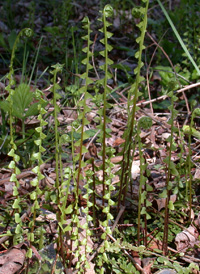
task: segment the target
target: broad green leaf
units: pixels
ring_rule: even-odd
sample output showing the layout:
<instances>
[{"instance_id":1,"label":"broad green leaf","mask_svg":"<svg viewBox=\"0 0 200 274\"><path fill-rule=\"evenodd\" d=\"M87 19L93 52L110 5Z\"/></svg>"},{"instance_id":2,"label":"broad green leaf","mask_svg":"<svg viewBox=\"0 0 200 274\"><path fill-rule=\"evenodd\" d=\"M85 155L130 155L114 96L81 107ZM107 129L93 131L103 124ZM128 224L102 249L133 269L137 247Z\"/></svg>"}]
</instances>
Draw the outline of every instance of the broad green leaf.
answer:
<instances>
[{"instance_id":1,"label":"broad green leaf","mask_svg":"<svg viewBox=\"0 0 200 274\"><path fill-rule=\"evenodd\" d=\"M5 112L9 112L10 110L10 103L6 100L2 101L0 103L0 109L4 110Z\"/></svg>"},{"instance_id":2,"label":"broad green leaf","mask_svg":"<svg viewBox=\"0 0 200 274\"><path fill-rule=\"evenodd\" d=\"M33 116L38 114L38 103L33 103L35 104L31 104L27 111L26 110L25 117Z\"/></svg>"},{"instance_id":3,"label":"broad green leaf","mask_svg":"<svg viewBox=\"0 0 200 274\"><path fill-rule=\"evenodd\" d=\"M109 198L110 200L110 193L107 193L107 194L103 196L103 198L108 200Z\"/></svg>"}]
</instances>

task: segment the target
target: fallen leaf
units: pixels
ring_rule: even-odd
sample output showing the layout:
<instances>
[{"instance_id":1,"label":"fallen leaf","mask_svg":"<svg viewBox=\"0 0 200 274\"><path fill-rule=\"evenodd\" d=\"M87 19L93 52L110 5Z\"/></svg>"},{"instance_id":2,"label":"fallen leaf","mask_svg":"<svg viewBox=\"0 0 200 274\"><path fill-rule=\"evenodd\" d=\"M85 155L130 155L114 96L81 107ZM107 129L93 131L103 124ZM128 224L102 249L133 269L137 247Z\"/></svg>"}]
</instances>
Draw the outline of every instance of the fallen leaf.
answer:
<instances>
[{"instance_id":1,"label":"fallen leaf","mask_svg":"<svg viewBox=\"0 0 200 274\"><path fill-rule=\"evenodd\" d=\"M22 267L24 263L25 259L25 250L23 250L13 247L7 252L0 256L0 266L1 264L0 270L0 274L13 274L20 270Z\"/></svg>"},{"instance_id":2,"label":"fallen leaf","mask_svg":"<svg viewBox=\"0 0 200 274\"><path fill-rule=\"evenodd\" d=\"M132 162L131 173L133 179L135 180L140 174L140 160L137 160Z\"/></svg>"},{"instance_id":3,"label":"fallen leaf","mask_svg":"<svg viewBox=\"0 0 200 274\"><path fill-rule=\"evenodd\" d=\"M198 242L199 244L198 238L199 234L196 229L195 227L191 226L190 227L186 229L188 230L184 230L176 235L175 239L175 243L177 251L181 252L185 252L189 247L193 247Z\"/></svg>"}]
</instances>

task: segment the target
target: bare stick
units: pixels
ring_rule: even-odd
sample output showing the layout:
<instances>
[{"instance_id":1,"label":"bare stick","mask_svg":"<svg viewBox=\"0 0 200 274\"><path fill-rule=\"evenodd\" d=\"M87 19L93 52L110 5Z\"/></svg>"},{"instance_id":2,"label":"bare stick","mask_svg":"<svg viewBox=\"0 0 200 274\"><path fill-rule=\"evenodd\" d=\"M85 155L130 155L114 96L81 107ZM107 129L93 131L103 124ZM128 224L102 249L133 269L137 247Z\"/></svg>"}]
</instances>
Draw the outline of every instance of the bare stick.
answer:
<instances>
[{"instance_id":1,"label":"bare stick","mask_svg":"<svg viewBox=\"0 0 200 274\"><path fill-rule=\"evenodd\" d=\"M173 65L171 60L167 54L161 46L155 41L151 35L147 32L147 34L150 38L157 46L158 47L159 47L169 62L174 71L176 76L177 76L177 74L175 70L174 65ZM182 90L183 96L185 100L186 106L188 113L189 114L190 114L190 110L187 98L184 92L184 89L183 92ZM180 83L179 81L179 84L181 87Z\"/></svg>"},{"instance_id":2,"label":"bare stick","mask_svg":"<svg viewBox=\"0 0 200 274\"><path fill-rule=\"evenodd\" d=\"M159 97L145 102L139 103L138 102L137 106L143 106L147 105L151 102L156 102L162 100L164 100L169 97L167 95L163 95ZM196 83L193 84L189 85L188 85L183 88L182 88L178 90L174 92L178 94L181 93L182 93L187 90L200 86L200 82Z\"/></svg>"}]
</instances>

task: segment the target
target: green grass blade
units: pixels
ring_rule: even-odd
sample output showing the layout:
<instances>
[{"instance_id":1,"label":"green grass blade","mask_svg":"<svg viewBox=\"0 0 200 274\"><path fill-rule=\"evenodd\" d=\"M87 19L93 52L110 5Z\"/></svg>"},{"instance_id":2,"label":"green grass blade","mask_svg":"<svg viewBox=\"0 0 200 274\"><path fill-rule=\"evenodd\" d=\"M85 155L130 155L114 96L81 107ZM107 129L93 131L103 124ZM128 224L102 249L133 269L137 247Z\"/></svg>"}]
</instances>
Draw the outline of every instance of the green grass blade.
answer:
<instances>
[{"instance_id":1,"label":"green grass blade","mask_svg":"<svg viewBox=\"0 0 200 274\"><path fill-rule=\"evenodd\" d=\"M191 62L195 68L198 74L200 75L200 71L197 65L189 52L184 43L182 39L176 29L173 23L168 14L163 5L160 1L161 0L157 0L157 1L159 4L170 25L176 36L184 51Z\"/></svg>"}]
</instances>

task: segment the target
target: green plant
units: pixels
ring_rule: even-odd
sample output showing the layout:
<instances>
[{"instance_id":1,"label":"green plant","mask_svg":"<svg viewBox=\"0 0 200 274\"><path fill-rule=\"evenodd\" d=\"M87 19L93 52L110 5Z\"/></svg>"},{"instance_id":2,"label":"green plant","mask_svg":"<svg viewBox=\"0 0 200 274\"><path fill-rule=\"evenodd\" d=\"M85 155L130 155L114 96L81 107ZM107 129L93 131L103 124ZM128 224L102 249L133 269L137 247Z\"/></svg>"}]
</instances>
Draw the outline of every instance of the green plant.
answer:
<instances>
[{"instance_id":1,"label":"green plant","mask_svg":"<svg viewBox=\"0 0 200 274\"><path fill-rule=\"evenodd\" d=\"M110 57L113 53L109 38L114 34L109 31L112 26L109 20L113 12L111 5L106 5L100 14L101 30L101 59L104 63L99 69L98 81L91 77L95 70L93 57L95 52L92 46L92 30L90 21L87 16L83 20L83 43L78 41L68 21L73 6L70 0L62 1L62 28L55 24L60 20L54 12L54 25L44 28L56 40L53 46L53 56L57 57L58 50L67 48L69 52L80 56L79 45L84 44L81 67L77 56L70 66L77 73L67 84L65 76L66 60L65 66L58 63L52 66L51 81L52 101L48 104L53 110L53 114L45 109L47 103L42 92L37 89L32 92L30 86L34 73L39 50L36 53L32 71L29 79L16 86L14 80L14 71L12 61L8 78L9 84L6 88L9 93L8 99L0 103L3 120L2 131L6 134L6 120L10 121L10 135L5 142L9 149L10 162L9 167L12 172L11 181L15 183L13 190L14 202L11 209L12 201L8 201L8 206L0 216L1 226L14 227L13 234L9 230L2 236L14 236L14 243L23 242L26 235L28 244L27 258L31 259L34 248L40 250L48 242L58 243L54 261L46 255L45 262L38 271L48 271L47 260L52 266L52 272L58 273L57 261L62 262L61 272L67 273L74 267L77 273L85 273L90 266L88 255L93 255L97 273L138 273L144 271L132 256L135 251L141 261L145 256L154 258L154 265L152 271L162 268L176 269L177 273L190 273L193 266L183 267L176 261L171 264L172 254L167 259L167 245L172 244L174 240L174 235L181 231L181 227L174 223L179 218L183 218L187 215L181 212L183 200L189 201L191 216L192 200L192 171L191 156L192 136L200 138L199 131L195 128L194 119L199 114L199 109L193 111L190 124L179 130L173 125L177 115L176 107L178 100L174 93L180 83L185 84L185 80L181 81L177 73L182 74L180 67L173 70L165 65L158 67L162 79L159 83L163 92L168 98L169 107L167 111L170 116L167 127L170 131L169 139L163 141L161 149L165 150L167 155L164 159L160 156L158 165L153 164L153 169L163 177L163 169L166 177L164 189L158 189L151 170L147 165L146 156L143 156L146 146L141 135L152 127L152 120L148 117L144 116L137 120L136 116L138 99L147 96L140 92L144 90L143 65L144 39L147 26L148 0L143 0L142 5L132 11L135 20L140 21L138 28L140 32L137 42L140 48L135 55L137 63L134 79L130 77L131 88L128 94L127 111L128 120L123 138L127 141L121 146L123 157L121 166L119 183L114 185L116 173L112 161L118 154L106 140L111 137L108 127L112 121L107 117L115 106L109 98L121 99L118 89L127 87L128 83L122 84L115 79L113 91L110 87L110 82L114 68L123 68L128 79L128 68L119 64L115 66ZM36 177L30 181L31 190L25 195L20 191L18 177L20 172L18 165L20 159L27 162L21 151L22 144L25 151L30 147L31 160L35 165L31 175ZM131 163L135 155L140 161L140 173L138 195L138 201L128 195L129 185L132 192ZM55 164L55 181L51 185L43 184L44 176L40 168L48 157L45 148ZM36 219L42 214L44 208L50 210L53 216L55 226L52 238L46 236L45 225ZM60 125L58 120L63 102L77 112L77 118L71 123ZM98 144L97 153L87 161L85 155L89 150L85 143L91 137L95 137L91 141ZM39 125L31 131L31 146L27 141L30 133L26 127L26 119L36 115ZM124 203L130 202L132 207L127 206L124 215L125 223L116 227L121 215L116 213ZM163 257L160 250L149 251L152 239L163 240ZM158 210L154 206L157 192L166 199L165 206ZM22 222L21 215L22 210L27 208L26 201L31 207L29 219ZM22 79L26 78L26 70L28 55L25 49ZM91 237L100 245L94 252L88 242ZM185 161L184 157L186 144L183 134L188 135L189 152ZM22 122L22 134L18 134L15 129L16 119ZM128 1L116 1L115 6L124 10ZM181 158L176 166L172 160L173 152ZM30 11L33 20L38 7L33 5ZM91 123L88 117L92 111L96 111L96 116ZM178 195L175 203L170 200L170 194ZM31 266L26 268L27 273L37 272ZM63 30L69 31L69 37L66 42ZM81 228L85 233L83 238L79 237ZM60 84L56 81L58 76L62 75ZM47 121L52 114L51 126ZM113 200L117 198L118 210ZM94 225L93 229L89 228L91 221ZM159 152L155 146L153 153ZM98 228L101 232L99 238L97 232ZM58 59L63 60L62 52ZM85 220L84 224L80 223L81 218ZM78 71L84 72L77 76ZM59 38L63 39L59 45ZM154 118L155 124L159 121ZM68 49L70 43L72 50ZM39 48L42 41L40 38ZM80 205L83 200L84 206ZM115 216L116 220L112 226Z\"/></svg>"},{"instance_id":2,"label":"green plant","mask_svg":"<svg viewBox=\"0 0 200 274\"><path fill-rule=\"evenodd\" d=\"M186 196L189 203L190 214L189 215L189 216L191 220L192 206L192 165L191 156L192 158L191 141L192 143L191 137L194 136L199 139L200 139L200 132L193 127L194 125L194 121L195 117L200 115L200 110L199 108L195 108L192 113L190 125L189 126L185 125L183 127L183 133L188 135L188 145L189 151L187 157L187 172L189 179L186 178Z\"/></svg>"},{"instance_id":3,"label":"green plant","mask_svg":"<svg viewBox=\"0 0 200 274\"><path fill-rule=\"evenodd\" d=\"M118 203L118 210L121 202L124 204L127 191L129 183L130 173L131 154L131 150L133 146L132 138L135 134L134 130L135 124L135 116L137 108L136 105L138 98L141 94L139 90L140 83L145 79L141 75L141 69L143 65L142 58L142 53L144 49L144 38L146 30L147 24L147 16L149 1L143 0L144 7L137 8L136 12L140 14L141 20L139 24L137 25L140 31L140 36L135 40L139 45L139 51L134 55L138 61L137 68L133 71L136 75L136 79L134 84L132 84L128 97L128 120L127 129L124 134L124 138L126 141L123 148L123 154L122 169L121 174L120 187Z\"/></svg>"},{"instance_id":4,"label":"green plant","mask_svg":"<svg viewBox=\"0 0 200 274\"><path fill-rule=\"evenodd\" d=\"M173 188L172 179L172 175L173 175L177 176L178 172L173 162L171 161L172 151L176 151L177 145L175 144L173 136L177 132L177 128L174 125L174 121L176 117L178 112L174 107L174 102L179 99L173 94L173 91L167 93L171 100L171 105L167 108L170 110L171 116L169 121L168 122L170 125L170 135L168 139L167 140L169 143L168 151L168 155L164 160L165 165L166 163L166 190L164 190L166 194L165 196L166 200L165 207L165 215L164 226L163 245L163 249L165 256L167 253L168 231L169 217L169 210L173 210L174 208L173 202L170 200L170 196L172 192L172 186Z\"/></svg>"},{"instance_id":5,"label":"green plant","mask_svg":"<svg viewBox=\"0 0 200 274\"><path fill-rule=\"evenodd\" d=\"M144 229L145 245L147 245L147 219L151 218L149 214L147 212L147 207L153 205L148 201L147 196L148 191L153 189L151 187L147 185L147 177L145 176L148 176L147 163L145 162L145 158L143 157L143 153L142 149L143 147L140 136L141 130L141 128L145 129L149 129L152 125L152 121L150 117L147 117L143 116L138 120L137 129L136 141L138 142L140 161L140 177L139 190L138 197L139 195L138 208L138 216L137 220L138 224L138 231L137 238L138 246L140 245L140 241L141 219L141 215L144 215Z\"/></svg>"},{"instance_id":6,"label":"green plant","mask_svg":"<svg viewBox=\"0 0 200 274\"><path fill-rule=\"evenodd\" d=\"M101 39L101 43L105 46L105 49L99 53L105 58L105 63L100 67L104 72L105 73L104 78L98 81L99 84L103 86L103 91L104 89L102 101L103 101L103 108L98 111L99 116L104 118L103 119L100 123L99 129L101 130L102 134L100 138L100 140L102 143L102 155L103 163L102 167L103 173L103 206L104 204L104 197L105 193L106 169L106 126L109 121L109 120L106 115L106 111L109 107L109 105L107 102L107 96L108 92L110 92L109 88L107 86L107 82L108 80L111 76L109 72L108 71L108 66L114 63L113 62L113 61L109 59L108 54L112 49L112 46L108 44L108 40L112 35L112 33L108 32L107 28L111 25L110 24L107 20L107 17L110 17L112 14L112 8L110 5L106 5L103 10L102 15L102 19L98 19L103 22L103 26L104 27L99 30L104 33L104 37L105 38Z\"/></svg>"},{"instance_id":7,"label":"green plant","mask_svg":"<svg viewBox=\"0 0 200 274\"><path fill-rule=\"evenodd\" d=\"M17 225L15 229L14 241L15 243L19 241L22 234L22 222L20 216L21 210L20 201L21 203L20 198L18 190L20 186L17 176L20 172L19 168L17 166L20 159L20 158L16 153L17 147L14 140L13 125L13 107L14 103L13 99L15 92L15 91L12 87L15 83L13 78L14 74L13 64L15 56L16 49L20 39L23 35L25 35L29 38L32 34L32 30L30 29L23 29L18 35L15 41L12 51L10 66L9 72L7 77L9 82L8 87L7 85L6 89L9 93L8 98L7 96L7 101L9 105L9 115L10 137L10 144L11 148L9 152L8 151L8 156L12 157L12 159L8 167L12 170L12 175L10 179L10 181L15 183L15 186L13 188L13 195L15 198L13 205L15 220L15 221Z\"/></svg>"},{"instance_id":8,"label":"green plant","mask_svg":"<svg viewBox=\"0 0 200 274\"><path fill-rule=\"evenodd\" d=\"M61 187L60 180L59 172L60 156L61 152L59 144L59 133L58 128L59 122L57 116L60 109L57 103L57 100L61 98L60 97L57 91L61 88L60 87L56 82L57 78L57 74L62 71L63 65L61 65L57 63L57 64L52 66L53 70L52 69L51 73L53 76L52 81L53 85L52 90L53 94L53 98L54 114L53 112L54 120L55 144L55 169L56 177L55 186L56 194L55 199L52 195L53 202L57 204L58 208L57 214L56 215L59 226L58 229L59 235L57 241L57 249L58 253L61 256L64 268L65 268L65 264L63 242L63 213L63 209L61 199L63 198L63 194L64 194Z\"/></svg>"},{"instance_id":9,"label":"green plant","mask_svg":"<svg viewBox=\"0 0 200 274\"><path fill-rule=\"evenodd\" d=\"M187 267L182 267L177 261L171 262L166 258L164 257L158 257L154 264L154 265L160 269L163 269L168 268L173 269L178 273L182 274L187 273L187 274L192 273L193 270L199 270L199 269L198 265L194 263L189 263L191 264Z\"/></svg>"},{"instance_id":10,"label":"green plant","mask_svg":"<svg viewBox=\"0 0 200 274\"><path fill-rule=\"evenodd\" d=\"M40 188L40 185L43 178L44 180L44 176L41 172L40 168L43 163L42 156L43 152L44 153L45 149L42 145L42 141L46 138L46 136L43 132L43 127L47 125L47 122L43 119L44 116L47 112L42 105L42 101L37 107L38 107L39 114L37 118L40 122L40 125L35 130L38 135L38 139L34 141L38 149L39 150L34 153L33 153L32 157L37 163L37 164L33 169L32 171L36 174L36 177L31 181L31 185L35 188L34 189L30 194L30 198L33 204L32 204L31 208L31 212L33 215L32 219L29 223L30 231L28 234L28 239L30 242L30 247L26 255L28 258L32 258L32 246L34 246L35 242L35 230L34 232L35 227L37 210L40 209L39 200L39 196L40 196L42 192ZM37 97L41 98L42 92L38 91L36 95ZM27 274L28 272L28 266L27 268Z\"/></svg>"},{"instance_id":11,"label":"green plant","mask_svg":"<svg viewBox=\"0 0 200 274\"><path fill-rule=\"evenodd\" d=\"M75 200L73 220L74 224L78 228L80 227L79 221L77 217L79 215L78 208L78 201L80 193L80 179L86 179L86 183L84 187L87 193L84 196L87 202L85 209L83 210L86 215L86 220L91 222L92 218L89 214L89 209L92 205L89 200L89 196L93 191L89 189L92 179L89 179L89 174L90 176L94 173L88 171L86 174L86 178L84 178L82 174L85 164L83 160L83 156L88 150L84 147L84 142L88 137L86 133L84 132L85 128L89 122L86 117L87 114L90 110L86 103L92 98L88 92L88 85L94 82L89 78L89 73L92 67L90 64L90 61L92 56L92 52L90 51L90 47L92 43L90 39L90 34L91 32L89 19L86 16L83 20L83 28L87 30L87 34L81 38L86 41L86 46L83 50L84 54L85 52L87 57L82 60L82 64L86 66L86 72L81 75L81 78L85 80L85 85L78 90L81 99L79 101L77 105L79 110L82 108L82 113L80 110L78 117L78 121L80 121L80 128L76 132L80 133L80 140L74 143L74 147L78 147L80 152L78 153L77 157L75 156L73 160L75 163L78 159L78 168L76 172L74 172L75 189L74 192ZM79 273L82 273L81 269L81 265L83 265L83 269L90 267L87 261L87 255L91 250L87 244L87 238L91 235L88 224L86 221L84 228L86 231L86 235L85 239L80 242L79 240L78 229L76 230L74 231L73 236L75 241L74 243L77 247L77 251L74 255L78 258L78 262L75 268L79 269ZM84 254L81 253L80 245L84 247Z\"/></svg>"}]
</instances>

